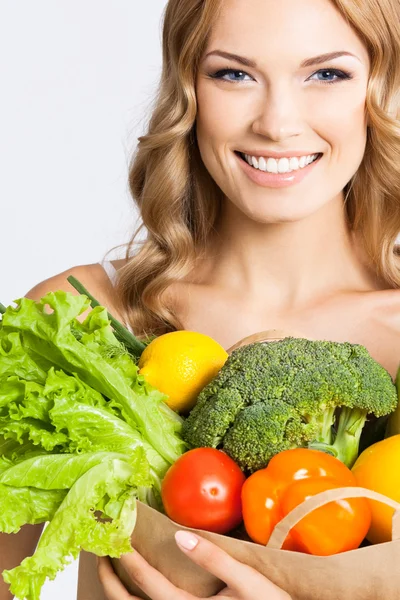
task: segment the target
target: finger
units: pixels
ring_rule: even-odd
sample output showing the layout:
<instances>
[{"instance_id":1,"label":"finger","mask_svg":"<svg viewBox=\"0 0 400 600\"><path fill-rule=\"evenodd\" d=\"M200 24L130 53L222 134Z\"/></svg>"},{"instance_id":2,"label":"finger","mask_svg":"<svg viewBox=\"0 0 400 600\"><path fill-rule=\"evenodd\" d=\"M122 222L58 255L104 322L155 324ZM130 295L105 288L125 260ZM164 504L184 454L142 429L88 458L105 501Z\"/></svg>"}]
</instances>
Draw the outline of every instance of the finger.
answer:
<instances>
[{"instance_id":1,"label":"finger","mask_svg":"<svg viewBox=\"0 0 400 600\"><path fill-rule=\"evenodd\" d=\"M97 564L98 576L108 600L140 600L130 594L123 585L113 569L111 561L108 557L97 557Z\"/></svg>"},{"instance_id":2,"label":"finger","mask_svg":"<svg viewBox=\"0 0 400 600\"><path fill-rule=\"evenodd\" d=\"M269 593L273 599L277 592L283 592L260 573L254 569L233 558L227 553L214 544L203 538L186 531L178 531L175 535L176 542L182 551L197 564L227 584L228 587L237 592L245 593L248 598L257 596L251 596L248 590L259 590L258 598L262 592L263 597L268 597Z\"/></svg>"},{"instance_id":3,"label":"finger","mask_svg":"<svg viewBox=\"0 0 400 600\"><path fill-rule=\"evenodd\" d=\"M119 560L130 578L153 600L197 600L193 596L178 588L174 585L157 570L150 565L135 549L133 552L122 555ZM121 598L120 600L125 600L125 598Z\"/></svg>"}]
</instances>

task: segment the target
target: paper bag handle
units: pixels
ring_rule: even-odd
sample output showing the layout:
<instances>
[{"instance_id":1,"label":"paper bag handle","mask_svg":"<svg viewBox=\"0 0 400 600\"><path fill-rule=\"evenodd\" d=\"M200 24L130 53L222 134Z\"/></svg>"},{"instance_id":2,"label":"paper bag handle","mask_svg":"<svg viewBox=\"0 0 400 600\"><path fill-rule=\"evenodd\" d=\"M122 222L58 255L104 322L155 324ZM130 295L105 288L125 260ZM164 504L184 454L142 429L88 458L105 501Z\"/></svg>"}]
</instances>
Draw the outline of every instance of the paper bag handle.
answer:
<instances>
[{"instance_id":1,"label":"paper bag handle","mask_svg":"<svg viewBox=\"0 0 400 600\"><path fill-rule=\"evenodd\" d=\"M255 333L242 339L236 343L227 350L227 353L230 354L235 350L240 347L254 343L259 342L266 342L279 341L287 337L302 338L307 337L297 332L287 332L282 330L276 329L267 330Z\"/></svg>"},{"instance_id":2,"label":"paper bag handle","mask_svg":"<svg viewBox=\"0 0 400 600\"><path fill-rule=\"evenodd\" d=\"M397 502L380 493L361 487L341 487L319 493L309 498L296 507L277 524L274 529L267 545L268 548L277 549L281 549L284 542L291 529L301 521L302 519L313 511L333 501L354 498L366 498L380 502L387 505L395 510L392 520L392 541L396 540L400 538L400 503Z\"/></svg>"}]
</instances>

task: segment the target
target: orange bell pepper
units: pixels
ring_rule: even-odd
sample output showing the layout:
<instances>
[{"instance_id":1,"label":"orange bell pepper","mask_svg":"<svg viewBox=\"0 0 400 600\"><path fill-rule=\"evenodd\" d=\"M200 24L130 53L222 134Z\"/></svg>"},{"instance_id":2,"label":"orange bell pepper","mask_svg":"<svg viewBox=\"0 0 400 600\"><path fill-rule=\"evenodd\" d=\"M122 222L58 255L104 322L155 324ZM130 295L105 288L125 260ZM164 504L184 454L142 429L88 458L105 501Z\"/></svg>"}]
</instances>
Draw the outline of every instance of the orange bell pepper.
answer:
<instances>
[{"instance_id":1,"label":"orange bell pepper","mask_svg":"<svg viewBox=\"0 0 400 600\"><path fill-rule=\"evenodd\" d=\"M355 478L349 469L337 459L321 451L301 448L281 452L271 459L267 467L252 474L245 482L242 489L242 503L244 524L249 537L255 542L266 545L276 524L293 509L310 497L328 489L357 485ZM368 501L362 498L354 498L346 500L335 501L317 509L305 517L291 531L284 542L283 549L299 551L317 555L329 555L357 548L365 537L371 523L371 511Z\"/></svg>"}]
</instances>

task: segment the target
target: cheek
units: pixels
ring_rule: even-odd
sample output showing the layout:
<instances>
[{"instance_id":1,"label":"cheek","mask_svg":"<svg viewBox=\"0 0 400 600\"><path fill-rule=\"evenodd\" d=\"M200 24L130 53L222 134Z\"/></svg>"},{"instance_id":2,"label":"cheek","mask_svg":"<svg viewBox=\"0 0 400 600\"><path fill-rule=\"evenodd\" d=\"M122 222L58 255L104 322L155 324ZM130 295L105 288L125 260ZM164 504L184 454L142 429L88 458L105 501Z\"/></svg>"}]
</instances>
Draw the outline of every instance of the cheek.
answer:
<instances>
[{"instance_id":1,"label":"cheek","mask_svg":"<svg viewBox=\"0 0 400 600\"><path fill-rule=\"evenodd\" d=\"M217 86L212 86L209 82L199 83L196 92L198 107L196 122L197 131L200 145L203 140L208 144L228 143L243 138L243 120L247 112L244 108L243 103L243 95L219 89Z\"/></svg>"},{"instance_id":2,"label":"cheek","mask_svg":"<svg viewBox=\"0 0 400 600\"><path fill-rule=\"evenodd\" d=\"M329 97L324 97L322 102L314 102L312 108L312 122L314 125L313 129L319 134L319 136L327 141L331 149L333 156L341 156L351 157L351 163L355 164L361 160L365 148L367 129L367 121L365 108L366 96L365 92L353 92L346 93L341 93L339 97L333 94Z\"/></svg>"}]
</instances>

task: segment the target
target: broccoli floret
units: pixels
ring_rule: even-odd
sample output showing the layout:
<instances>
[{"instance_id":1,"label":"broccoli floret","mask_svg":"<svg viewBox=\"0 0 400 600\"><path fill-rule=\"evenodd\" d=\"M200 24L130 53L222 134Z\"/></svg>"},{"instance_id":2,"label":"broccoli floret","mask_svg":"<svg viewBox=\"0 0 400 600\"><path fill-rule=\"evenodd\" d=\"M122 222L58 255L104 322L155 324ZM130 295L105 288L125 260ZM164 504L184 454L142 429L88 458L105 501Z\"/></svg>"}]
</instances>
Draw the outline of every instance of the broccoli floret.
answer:
<instances>
[{"instance_id":1,"label":"broccoli floret","mask_svg":"<svg viewBox=\"0 0 400 600\"><path fill-rule=\"evenodd\" d=\"M277 452L303 445L304 440L307 435L306 426L299 417L297 411L281 400L276 400L272 405L261 402L245 407L239 414L223 439L223 450L245 469L252 472L264 467Z\"/></svg>"},{"instance_id":2,"label":"broccoli floret","mask_svg":"<svg viewBox=\"0 0 400 600\"><path fill-rule=\"evenodd\" d=\"M206 395L200 396L197 403L191 412L190 444L195 447L216 447L220 445L226 433L235 420L237 416L245 406L245 402L239 392L234 389L228 389L220 388L216 394L209 397Z\"/></svg>"},{"instance_id":3,"label":"broccoli floret","mask_svg":"<svg viewBox=\"0 0 400 600\"><path fill-rule=\"evenodd\" d=\"M264 467L272 456L287 447L306 446L322 449L331 453L351 467L357 456L360 436L369 413L379 418L394 411L398 401L395 387L388 372L372 358L363 346L353 344L290 338L281 341L249 344L234 351L213 381L203 389L194 408L184 422L182 433L184 440L194 447L207 446L224 448L244 470L253 470Z\"/></svg>"},{"instance_id":4,"label":"broccoli floret","mask_svg":"<svg viewBox=\"0 0 400 600\"><path fill-rule=\"evenodd\" d=\"M357 386L355 394L339 403L340 409L336 413L336 432L333 443L320 447L324 450L330 452L350 468L358 457L360 437L369 415L379 418L391 414L396 408L399 400L395 396L395 387L390 376L382 366L372 359L365 347L353 344L347 367Z\"/></svg>"}]
</instances>

